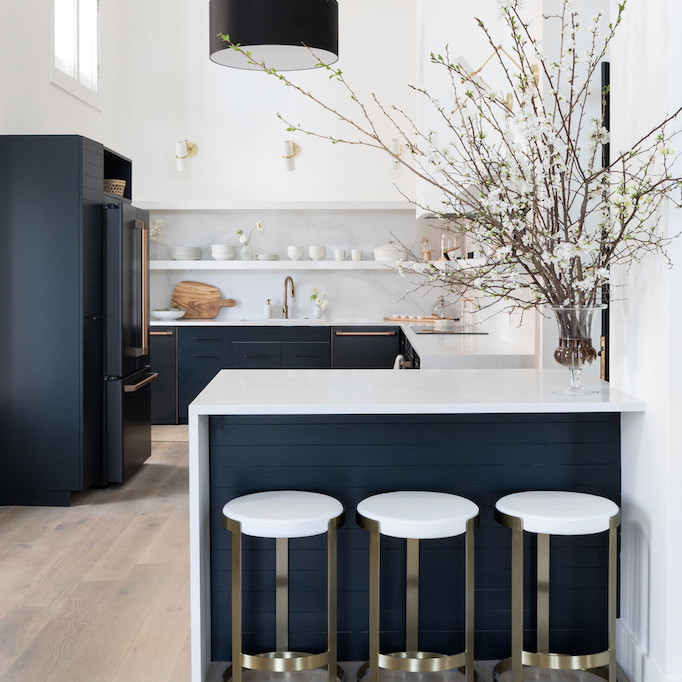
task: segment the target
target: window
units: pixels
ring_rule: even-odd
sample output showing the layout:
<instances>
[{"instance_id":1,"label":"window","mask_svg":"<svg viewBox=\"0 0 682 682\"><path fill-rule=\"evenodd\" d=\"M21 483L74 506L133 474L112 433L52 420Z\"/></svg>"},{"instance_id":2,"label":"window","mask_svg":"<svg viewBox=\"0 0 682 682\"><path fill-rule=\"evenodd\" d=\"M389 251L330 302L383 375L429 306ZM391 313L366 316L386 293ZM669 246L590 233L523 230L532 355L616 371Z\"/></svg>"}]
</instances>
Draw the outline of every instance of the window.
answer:
<instances>
[{"instance_id":1,"label":"window","mask_svg":"<svg viewBox=\"0 0 682 682\"><path fill-rule=\"evenodd\" d=\"M50 79L55 84L96 107L98 102L99 82L99 0L52 0L52 41Z\"/></svg>"}]
</instances>

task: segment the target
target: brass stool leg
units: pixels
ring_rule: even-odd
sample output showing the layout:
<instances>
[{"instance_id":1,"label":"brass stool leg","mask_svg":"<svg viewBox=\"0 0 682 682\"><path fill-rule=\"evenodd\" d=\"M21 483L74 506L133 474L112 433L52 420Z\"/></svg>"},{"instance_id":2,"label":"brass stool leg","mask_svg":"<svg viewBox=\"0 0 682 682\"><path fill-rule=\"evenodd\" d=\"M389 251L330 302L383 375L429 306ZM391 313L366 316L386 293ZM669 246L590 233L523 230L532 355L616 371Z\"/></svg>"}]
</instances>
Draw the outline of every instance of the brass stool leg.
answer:
<instances>
[{"instance_id":1,"label":"brass stool leg","mask_svg":"<svg viewBox=\"0 0 682 682\"><path fill-rule=\"evenodd\" d=\"M477 519L469 519L466 524L465 543L465 606L466 610L465 617L465 668L466 682L474 682L474 596L475 588L474 584L475 564L474 537L474 529Z\"/></svg>"},{"instance_id":2,"label":"brass stool leg","mask_svg":"<svg viewBox=\"0 0 682 682\"><path fill-rule=\"evenodd\" d=\"M536 600L537 626L537 645L536 652L549 654L549 606L550 594L549 590L550 574L549 570L550 562L550 538L548 534L541 533L536 536L537 545L536 556L537 573L536 578L536 587L537 593Z\"/></svg>"},{"instance_id":3,"label":"brass stool leg","mask_svg":"<svg viewBox=\"0 0 682 682\"><path fill-rule=\"evenodd\" d=\"M236 528L232 528L232 579L231 583L232 601L232 679L236 682L241 682L242 676L242 543L241 524Z\"/></svg>"},{"instance_id":4,"label":"brass stool leg","mask_svg":"<svg viewBox=\"0 0 682 682\"><path fill-rule=\"evenodd\" d=\"M288 585L289 581L288 576L288 538L276 538L276 652L285 652L289 650L288 641Z\"/></svg>"},{"instance_id":5,"label":"brass stool leg","mask_svg":"<svg viewBox=\"0 0 682 682\"><path fill-rule=\"evenodd\" d=\"M523 528L512 528L512 598L511 602L512 614L512 682L522 682L523 678L522 658L523 644L523 631L524 625L523 618Z\"/></svg>"},{"instance_id":6,"label":"brass stool leg","mask_svg":"<svg viewBox=\"0 0 682 682\"><path fill-rule=\"evenodd\" d=\"M407 547L406 550L406 639L405 648L406 652L414 653L419 651L418 641L419 601L419 540L410 538L406 540Z\"/></svg>"},{"instance_id":7,"label":"brass stool leg","mask_svg":"<svg viewBox=\"0 0 682 682\"><path fill-rule=\"evenodd\" d=\"M369 582L369 657L370 682L378 682L379 668L378 663L380 643L380 537L378 525L370 530L370 545L369 549L370 557Z\"/></svg>"},{"instance_id":8,"label":"brass stool leg","mask_svg":"<svg viewBox=\"0 0 682 682\"><path fill-rule=\"evenodd\" d=\"M328 590L327 608L328 618L327 630L328 638L328 678L329 682L335 682L337 675L337 547L336 526L330 521L328 525L328 533L327 542L328 550L327 554L328 574L327 586Z\"/></svg>"}]
</instances>

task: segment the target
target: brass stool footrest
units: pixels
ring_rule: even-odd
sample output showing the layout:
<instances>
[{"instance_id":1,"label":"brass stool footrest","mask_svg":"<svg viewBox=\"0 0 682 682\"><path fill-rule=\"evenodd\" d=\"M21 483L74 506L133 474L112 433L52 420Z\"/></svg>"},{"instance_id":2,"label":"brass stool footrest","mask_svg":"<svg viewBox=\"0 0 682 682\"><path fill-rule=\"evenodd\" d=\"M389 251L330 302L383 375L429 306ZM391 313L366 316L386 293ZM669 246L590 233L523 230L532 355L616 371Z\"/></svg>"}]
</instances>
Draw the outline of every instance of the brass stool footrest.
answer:
<instances>
[{"instance_id":1,"label":"brass stool footrest","mask_svg":"<svg viewBox=\"0 0 682 682\"><path fill-rule=\"evenodd\" d=\"M286 651L284 652L270 652L252 655L242 654L241 668L265 672L298 672L327 666L329 662L329 653L325 651L317 654L312 654L304 652L296 652ZM338 679L343 682L346 676L344 670L337 664L336 669ZM232 677L232 664L224 672L222 677L225 682Z\"/></svg>"},{"instance_id":2,"label":"brass stool footrest","mask_svg":"<svg viewBox=\"0 0 682 682\"><path fill-rule=\"evenodd\" d=\"M524 650L521 654L522 665L526 666L556 670L588 670L608 679L608 666L610 659L608 650L592 654L578 655L567 655L561 654L528 652ZM493 676L496 681L499 675L512 669L512 658L508 657L497 663L494 668ZM606 665L605 676L603 670Z\"/></svg>"},{"instance_id":3,"label":"brass stool footrest","mask_svg":"<svg viewBox=\"0 0 682 682\"><path fill-rule=\"evenodd\" d=\"M378 654L378 664L379 668L387 670L405 672L439 672L463 667L465 663L465 652L451 655L429 652L417 652L396 652L388 654ZM369 662L365 662L357 671L357 681L363 678L369 668Z\"/></svg>"}]
</instances>

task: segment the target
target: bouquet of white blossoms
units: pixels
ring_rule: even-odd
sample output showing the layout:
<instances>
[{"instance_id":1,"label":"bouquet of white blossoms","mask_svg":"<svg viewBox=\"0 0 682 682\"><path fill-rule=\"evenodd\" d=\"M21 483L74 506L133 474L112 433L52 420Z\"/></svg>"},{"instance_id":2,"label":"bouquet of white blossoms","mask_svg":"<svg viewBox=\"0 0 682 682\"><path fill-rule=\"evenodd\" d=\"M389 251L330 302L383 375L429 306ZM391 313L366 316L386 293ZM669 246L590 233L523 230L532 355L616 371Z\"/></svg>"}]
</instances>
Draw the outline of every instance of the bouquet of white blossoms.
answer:
<instances>
[{"instance_id":1,"label":"bouquet of white blossoms","mask_svg":"<svg viewBox=\"0 0 682 682\"><path fill-rule=\"evenodd\" d=\"M329 302L327 298L326 294L322 293L318 288L313 288L310 298L314 303L317 306L323 311L327 310L329 306Z\"/></svg>"},{"instance_id":2,"label":"bouquet of white blossoms","mask_svg":"<svg viewBox=\"0 0 682 682\"><path fill-rule=\"evenodd\" d=\"M263 231L264 227L260 221L257 221L255 225L250 230L247 235L242 229L238 229L236 232L239 237L239 242L244 246L248 245L252 234L255 229L259 231Z\"/></svg>"}]
</instances>

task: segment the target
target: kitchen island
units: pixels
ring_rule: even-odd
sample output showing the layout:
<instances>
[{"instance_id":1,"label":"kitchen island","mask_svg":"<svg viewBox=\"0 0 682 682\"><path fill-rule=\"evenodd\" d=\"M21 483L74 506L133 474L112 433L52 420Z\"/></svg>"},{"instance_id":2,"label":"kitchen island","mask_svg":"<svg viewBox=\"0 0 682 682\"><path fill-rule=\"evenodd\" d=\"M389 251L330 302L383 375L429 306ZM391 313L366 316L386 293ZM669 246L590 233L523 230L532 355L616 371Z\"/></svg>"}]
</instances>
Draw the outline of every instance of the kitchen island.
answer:
<instances>
[{"instance_id":1,"label":"kitchen island","mask_svg":"<svg viewBox=\"0 0 682 682\"><path fill-rule=\"evenodd\" d=\"M555 394L568 383L564 370L424 370L417 372L388 372L380 370L221 370L190 406L190 518L193 682L204 682L209 662L229 660L229 533L222 528L220 510L227 499L258 490L285 488L308 489L335 495L346 507L346 523L339 533L339 659L360 660L366 656L367 602L367 537L354 523L355 504L367 495L394 489L433 489L467 496L481 507L481 521L476 540L476 658L501 658L509 644L509 533L493 521L492 509L499 496L517 490L547 488L592 492L620 501L620 422L645 409L642 402L611 389L607 383L594 382L596 393L580 399ZM556 544L555 568L571 567L570 578L553 604L553 616L560 618L558 646L598 648L601 635L605 587L599 577L603 561L600 536L561 539ZM428 587L422 599L423 646L456 651L461 628L457 551L458 539L448 539L424 549L424 576ZM324 635L324 565L319 536L292 546L292 643L301 648L319 649ZM269 563L274 551L265 540L252 539L245 547L245 636L247 649L268 648L274 624L274 569ZM386 591L395 601L403 569L401 543L387 540ZM386 613L382 625L385 646L400 648L401 612ZM583 619L576 625L576 609Z\"/></svg>"}]
</instances>

